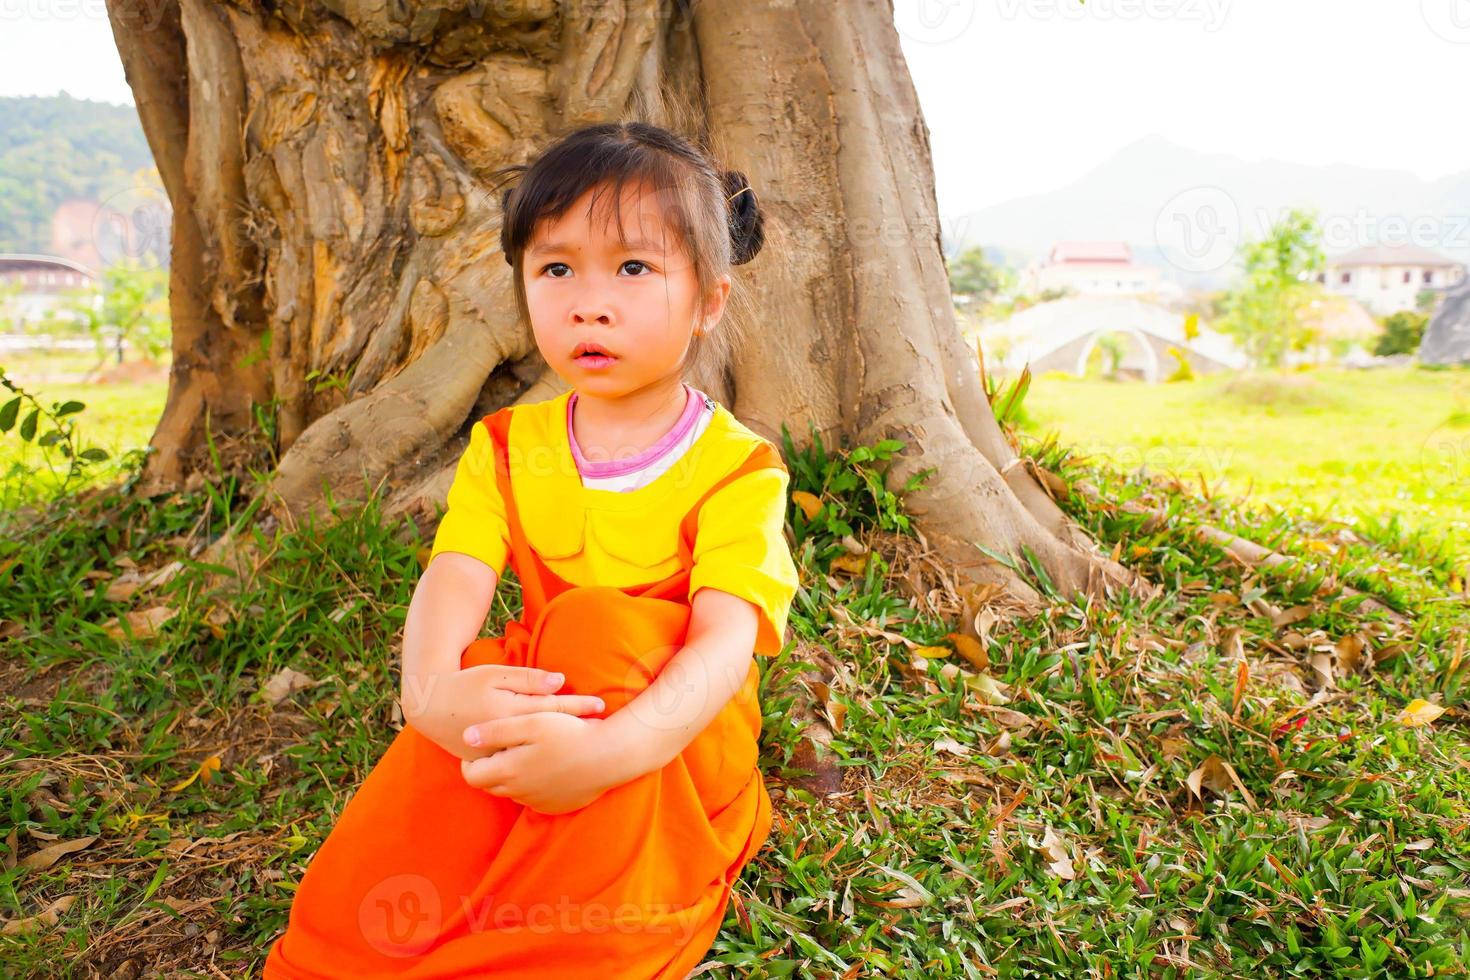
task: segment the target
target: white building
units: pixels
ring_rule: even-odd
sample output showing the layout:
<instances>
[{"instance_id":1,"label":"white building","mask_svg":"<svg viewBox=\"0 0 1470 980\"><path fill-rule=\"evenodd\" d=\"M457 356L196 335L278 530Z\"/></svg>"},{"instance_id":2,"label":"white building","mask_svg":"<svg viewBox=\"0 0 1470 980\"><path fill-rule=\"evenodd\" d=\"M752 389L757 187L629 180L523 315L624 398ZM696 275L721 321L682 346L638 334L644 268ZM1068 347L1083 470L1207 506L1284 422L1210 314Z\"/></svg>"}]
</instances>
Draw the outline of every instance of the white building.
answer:
<instances>
[{"instance_id":1,"label":"white building","mask_svg":"<svg viewBox=\"0 0 1470 980\"><path fill-rule=\"evenodd\" d=\"M1129 245L1120 241L1063 241L1054 245L1043 263L1030 266L1022 274L1022 289L1034 295L1049 290L1066 290L1077 296L1171 296L1179 291L1175 284L1162 279L1159 268L1135 263Z\"/></svg>"},{"instance_id":2,"label":"white building","mask_svg":"<svg viewBox=\"0 0 1470 980\"><path fill-rule=\"evenodd\" d=\"M97 283L97 275L80 263L64 257L36 254L0 254L0 288L0 301L0 319L6 320L11 328L18 329L26 324L35 324L62 308L68 291L92 287ZM19 291L12 295L10 291L18 285Z\"/></svg>"},{"instance_id":3,"label":"white building","mask_svg":"<svg viewBox=\"0 0 1470 980\"><path fill-rule=\"evenodd\" d=\"M1466 272L1463 264L1426 248L1411 244L1366 246L1328 259L1325 273L1319 274L1318 281L1333 293L1353 298L1375 313L1381 315L1415 308L1418 294L1424 290L1442 291L1463 279Z\"/></svg>"}]
</instances>

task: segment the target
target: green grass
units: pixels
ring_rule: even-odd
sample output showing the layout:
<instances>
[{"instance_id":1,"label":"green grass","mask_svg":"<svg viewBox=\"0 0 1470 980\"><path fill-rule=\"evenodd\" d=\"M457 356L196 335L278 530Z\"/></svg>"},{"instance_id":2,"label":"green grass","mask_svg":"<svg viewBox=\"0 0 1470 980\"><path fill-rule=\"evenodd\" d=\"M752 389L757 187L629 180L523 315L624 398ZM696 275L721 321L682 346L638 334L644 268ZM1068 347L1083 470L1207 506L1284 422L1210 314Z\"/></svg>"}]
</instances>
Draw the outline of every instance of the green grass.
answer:
<instances>
[{"instance_id":1,"label":"green grass","mask_svg":"<svg viewBox=\"0 0 1470 980\"><path fill-rule=\"evenodd\" d=\"M923 605L900 584L916 567L889 500L810 456L792 462L793 486L824 497L816 520L790 512L803 586L790 616L796 643L762 663L762 765L777 808L774 836L743 874L710 958L729 976L1421 976L1463 973L1470 964L1470 772L1464 726L1468 670L1449 671L1470 615L1446 590L1452 568L1414 535L1381 523L1361 532L1212 498L1103 466L1083 466L1056 446L1031 445L1042 462L1072 484L1096 484L1106 506L1072 493L1064 506L1109 550L1161 587L1157 595L1017 615L1000 602L987 653L1010 702L983 704L948 655L922 659L878 630L931 646L959 627L955 607ZM81 502L43 533L0 538L0 633L7 645L0 730L0 837L14 830L21 858L56 839L98 838L45 870L0 871L0 914L13 921L73 895L55 927L0 939L0 957L17 976L110 973L132 956L144 975L252 975L284 922L294 884L345 802L391 739L398 642L423 546L408 526L389 527L372 505L332 526L256 534L262 560L237 597L212 596L192 551L242 515L241 487L217 480L198 496ZM1289 631L1328 642L1361 631L1384 660L1309 701L1300 684L1313 674L1262 612L1261 601L1310 609ZM1290 567L1269 573L1244 567L1190 533L1196 522L1225 527L1295 557ZM804 709L843 718L819 767L836 765L841 791L815 793L803 767ZM121 603L104 597L111 580L178 559L185 569L158 592ZM862 573L834 572L831 512L877 550ZM287 665L324 682L270 708L255 697L262 681ZM155 635L116 639L103 626L113 617L160 605L174 612ZM1187 776L1212 755L1231 763L1253 800L1231 787L1189 792ZM1340 584L1366 590L1406 615L1402 626L1359 610ZM1416 696L1449 708L1431 727L1406 728L1396 716ZM1076 872L1062 877L1039 845L1050 828ZM513 577L488 625L492 632L519 609ZM212 778L174 789L212 755L222 763ZM1226 636L1240 635L1248 680L1234 700L1240 670ZM1167 513L1162 522L1125 509L1129 500ZM1300 714L1304 726L1281 732L1282 720Z\"/></svg>"},{"instance_id":2,"label":"green grass","mask_svg":"<svg viewBox=\"0 0 1470 980\"><path fill-rule=\"evenodd\" d=\"M1406 527L1443 539L1462 564L1470 564L1470 371L1403 368L1365 371L1326 369L1239 380L1216 375L1191 382L1150 385L1044 376L1034 380L1026 405L1033 433L1051 432L1080 452L1097 454L1121 468L1175 473L1202 491L1231 493L1300 513L1383 522L1397 514Z\"/></svg>"}]
</instances>

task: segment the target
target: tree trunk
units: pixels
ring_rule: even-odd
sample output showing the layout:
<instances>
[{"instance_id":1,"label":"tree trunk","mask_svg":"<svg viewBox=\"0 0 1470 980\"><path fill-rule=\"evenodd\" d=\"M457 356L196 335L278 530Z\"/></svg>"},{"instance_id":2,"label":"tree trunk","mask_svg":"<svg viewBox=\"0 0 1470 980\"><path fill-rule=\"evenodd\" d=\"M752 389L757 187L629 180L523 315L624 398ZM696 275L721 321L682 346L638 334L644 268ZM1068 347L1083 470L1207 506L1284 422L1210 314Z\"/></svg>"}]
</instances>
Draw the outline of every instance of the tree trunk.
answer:
<instances>
[{"instance_id":1,"label":"tree trunk","mask_svg":"<svg viewBox=\"0 0 1470 980\"><path fill-rule=\"evenodd\" d=\"M498 201L479 178L500 165L525 161L558 134L587 123L640 117L705 139L729 166L747 172L768 215L768 248L743 273L752 302L751 342L728 377L696 379L752 428L778 442L783 420L803 446L811 423L827 442L905 441L893 471L896 486L926 466L938 470L907 502L927 540L966 577L1036 598L1018 576L975 546L1018 558L1028 547L1066 594L1129 579L1068 520L1008 444L988 406L973 352L958 332L942 256L928 137L887 3L825 0L468 0L329 0L321 5L108 0L116 39L174 210L173 273L174 371L143 489L171 490L199 464L206 413L215 438L249 439L257 405L278 458L269 503L284 521L389 486L389 509L431 521L471 424L503 404L554 396L562 387L517 319L508 268L498 253Z\"/></svg>"}]
</instances>

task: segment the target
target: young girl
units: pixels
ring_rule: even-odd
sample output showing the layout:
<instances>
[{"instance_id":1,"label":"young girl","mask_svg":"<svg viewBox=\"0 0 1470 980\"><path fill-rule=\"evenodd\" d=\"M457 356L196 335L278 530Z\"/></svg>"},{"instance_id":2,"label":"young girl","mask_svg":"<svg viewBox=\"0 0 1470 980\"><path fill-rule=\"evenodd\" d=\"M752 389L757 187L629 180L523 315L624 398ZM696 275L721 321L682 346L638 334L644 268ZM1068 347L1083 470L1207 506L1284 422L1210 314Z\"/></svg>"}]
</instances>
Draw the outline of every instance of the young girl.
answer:
<instances>
[{"instance_id":1,"label":"young girl","mask_svg":"<svg viewBox=\"0 0 1470 980\"><path fill-rule=\"evenodd\" d=\"M789 476L776 448L683 378L695 369L718 373L734 342L722 320L731 289L730 266L751 260L763 243L761 214L742 173L719 170L699 148L659 127L629 123L584 127L548 148L503 195L502 248L514 274L517 302L549 367L571 387L558 398L506 407L475 423L405 625L401 700L406 724L350 801L300 881L285 933L269 951L266 978L395 977L597 978L604 980L681 979L701 961L719 931L733 882L770 834L771 804L758 767L757 655L778 654L798 577L782 531ZM476 640L507 562L523 586L524 614L499 637Z\"/></svg>"}]
</instances>

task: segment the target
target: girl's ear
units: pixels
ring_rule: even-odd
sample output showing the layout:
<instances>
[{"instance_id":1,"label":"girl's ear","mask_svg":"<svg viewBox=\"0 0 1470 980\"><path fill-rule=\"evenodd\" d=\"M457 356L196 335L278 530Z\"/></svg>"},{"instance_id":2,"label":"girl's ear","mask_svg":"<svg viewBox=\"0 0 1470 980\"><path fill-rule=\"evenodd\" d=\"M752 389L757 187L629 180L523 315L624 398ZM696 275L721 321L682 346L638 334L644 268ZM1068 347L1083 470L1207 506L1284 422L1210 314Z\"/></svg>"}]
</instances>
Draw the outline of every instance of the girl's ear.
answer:
<instances>
[{"instance_id":1,"label":"girl's ear","mask_svg":"<svg viewBox=\"0 0 1470 980\"><path fill-rule=\"evenodd\" d=\"M732 282L729 274L722 274L716 281L712 290L705 300L701 325L695 327L695 335L708 334L717 324L723 315L731 289Z\"/></svg>"}]
</instances>

